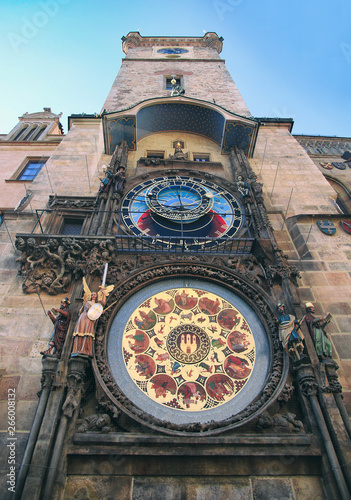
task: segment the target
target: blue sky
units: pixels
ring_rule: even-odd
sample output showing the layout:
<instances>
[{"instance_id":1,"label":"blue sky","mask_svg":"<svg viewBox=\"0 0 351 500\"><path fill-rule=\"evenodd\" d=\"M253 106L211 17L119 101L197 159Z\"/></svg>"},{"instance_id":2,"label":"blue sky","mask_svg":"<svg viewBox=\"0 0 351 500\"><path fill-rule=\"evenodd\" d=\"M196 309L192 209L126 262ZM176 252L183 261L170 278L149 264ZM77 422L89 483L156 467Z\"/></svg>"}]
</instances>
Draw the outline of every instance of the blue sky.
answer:
<instances>
[{"instance_id":1,"label":"blue sky","mask_svg":"<svg viewBox=\"0 0 351 500\"><path fill-rule=\"evenodd\" d=\"M51 107L53 112L63 112L62 122L67 132L67 117L71 114L100 112L124 56L121 49L121 37L131 31L140 30L141 36L202 36L207 31L214 31L224 38L224 47L221 55L253 116L262 117L290 117L294 119L294 133L321 135L351 136L350 118L351 108L351 0L191 0L172 2L129 0L128 4L114 0L0 0L1 13L0 24L1 96L0 133L7 133L17 124L17 117L26 112L40 111L44 107Z\"/></svg>"}]
</instances>

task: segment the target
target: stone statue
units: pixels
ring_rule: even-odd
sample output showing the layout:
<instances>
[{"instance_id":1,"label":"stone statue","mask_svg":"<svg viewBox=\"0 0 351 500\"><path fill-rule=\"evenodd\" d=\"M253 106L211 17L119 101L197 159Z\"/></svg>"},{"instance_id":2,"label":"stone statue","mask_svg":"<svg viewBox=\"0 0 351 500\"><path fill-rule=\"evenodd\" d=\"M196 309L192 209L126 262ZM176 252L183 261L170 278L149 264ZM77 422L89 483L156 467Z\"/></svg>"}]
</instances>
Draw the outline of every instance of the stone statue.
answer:
<instances>
[{"instance_id":1,"label":"stone statue","mask_svg":"<svg viewBox=\"0 0 351 500\"><path fill-rule=\"evenodd\" d=\"M100 198L106 199L108 194L109 187L111 183L113 180L113 175L111 171L107 170L106 169L104 179L99 179L101 180L99 189L95 202L95 204L97 204Z\"/></svg>"},{"instance_id":2,"label":"stone statue","mask_svg":"<svg viewBox=\"0 0 351 500\"><path fill-rule=\"evenodd\" d=\"M316 352L320 360L322 361L327 358L332 358L332 348L331 343L327 337L324 327L331 321L332 317L328 312L325 317L316 318L314 315L315 310L314 306L310 301L305 304L306 313L305 320L314 343Z\"/></svg>"},{"instance_id":3,"label":"stone statue","mask_svg":"<svg viewBox=\"0 0 351 500\"><path fill-rule=\"evenodd\" d=\"M172 88L171 96L179 96L185 94L185 90L181 85L177 85L177 82L174 78L171 80Z\"/></svg>"},{"instance_id":4,"label":"stone statue","mask_svg":"<svg viewBox=\"0 0 351 500\"><path fill-rule=\"evenodd\" d=\"M125 182L125 168L121 166L117 169L117 173L113 175L113 178L114 192L119 194L123 194Z\"/></svg>"},{"instance_id":5,"label":"stone statue","mask_svg":"<svg viewBox=\"0 0 351 500\"><path fill-rule=\"evenodd\" d=\"M249 185L245 182L243 180L242 176L239 175L237 178L237 182L236 183L238 191L242 194L243 197L248 196L249 192Z\"/></svg>"},{"instance_id":6,"label":"stone statue","mask_svg":"<svg viewBox=\"0 0 351 500\"><path fill-rule=\"evenodd\" d=\"M187 153L185 153L182 151L180 142L178 140L178 142L175 147L175 150L174 155L169 154L169 158L173 160L183 160L188 161L189 157L188 151Z\"/></svg>"},{"instance_id":7,"label":"stone statue","mask_svg":"<svg viewBox=\"0 0 351 500\"><path fill-rule=\"evenodd\" d=\"M89 431L93 432L99 431L103 433L107 433L110 432L111 419L108 414L94 414L85 418L82 423L78 428L78 432L84 433Z\"/></svg>"},{"instance_id":8,"label":"stone statue","mask_svg":"<svg viewBox=\"0 0 351 500\"><path fill-rule=\"evenodd\" d=\"M59 358L61 357L62 350L65 340L71 317L71 313L69 308L70 302L66 296L61 302L60 309L52 308L53 312L57 314L56 317L49 309L48 315L53 323L54 327L51 338L49 342L47 350L40 352L44 356L51 356Z\"/></svg>"},{"instance_id":9,"label":"stone statue","mask_svg":"<svg viewBox=\"0 0 351 500\"><path fill-rule=\"evenodd\" d=\"M304 432L304 427L302 422L296 419L296 415L292 413L278 414L273 415L273 417L270 416L266 410L259 418L257 425L257 429L265 431L263 430L269 429L269 432L280 433L299 433Z\"/></svg>"},{"instance_id":10,"label":"stone statue","mask_svg":"<svg viewBox=\"0 0 351 500\"><path fill-rule=\"evenodd\" d=\"M302 353L304 349L303 342L304 337L301 331L299 334L298 331L304 318L300 322L296 320L295 316L291 315L285 313L285 305L282 303L278 303L277 306L278 314L276 318L278 324L280 341L282 342L284 348L290 357L299 360Z\"/></svg>"},{"instance_id":11,"label":"stone statue","mask_svg":"<svg viewBox=\"0 0 351 500\"><path fill-rule=\"evenodd\" d=\"M262 192L263 185L264 184L257 182L257 176L254 174L252 174L250 180L251 188L252 188L254 196L257 202L259 203L263 201L263 190Z\"/></svg>"},{"instance_id":12,"label":"stone statue","mask_svg":"<svg viewBox=\"0 0 351 500\"><path fill-rule=\"evenodd\" d=\"M93 353L93 344L95 337L95 321L101 316L107 297L114 287L113 285L107 286L100 286L100 292L91 292L86 282L85 278L83 278L84 295L83 300L83 305L80 310L78 319L73 334L74 341L71 356L80 355L92 357Z\"/></svg>"},{"instance_id":13,"label":"stone statue","mask_svg":"<svg viewBox=\"0 0 351 500\"><path fill-rule=\"evenodd\" d=\"M107 192L110 184L113 177L113 175L111 171L107 170L105 173L105 177L101 180L100 185L99 191L102 192Z\"/></svg>"}]
</instances>

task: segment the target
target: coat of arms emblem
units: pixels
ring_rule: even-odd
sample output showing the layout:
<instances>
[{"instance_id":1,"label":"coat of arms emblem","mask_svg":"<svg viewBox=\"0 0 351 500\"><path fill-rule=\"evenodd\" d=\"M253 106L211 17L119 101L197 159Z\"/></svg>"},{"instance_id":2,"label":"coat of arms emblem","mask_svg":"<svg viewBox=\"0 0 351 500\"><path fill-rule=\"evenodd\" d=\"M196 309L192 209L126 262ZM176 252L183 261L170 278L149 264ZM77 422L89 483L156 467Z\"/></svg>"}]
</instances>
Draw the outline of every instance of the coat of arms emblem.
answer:
<instances>
[{"instance_id":1,"label":"coat of arms emblem","mask_svg":"<svg viewBox=\"0 0 351 500\"><path fill-rule=\"evenodd\" d=\"M342 221L341 219L340 223L340 227L341 226L343 230L349 234L351 234L351 221Z\"/></svg>"},{"instance_id":2,"label":"coat of arms emblem","mask_svg":"<svg viewBox=\"0 0 351 500\"><path fill-rule=\"evenodd\" d=\"M333 169L333 164L330 162L321 162L319 163L322 168L329 170Z\"/></svg>"},{"instance_id":3,"label":"coat of arms emblem","mask_svg":"<svg viewBox=\"0 0 351 500\"><path fill-rule=\"evenodd\" d=\"M332 162L332 165L336 168L340 170L345 170L346 168L346 164L347 166L346 162Z\"/></svg>"},{"instance_id":4,"label":"coat of arms emblem","mask_svg":"<svg viewBox=\"0 0 351 500\"><path fill-rule=\"evenodd\" d=\"M330 236L335 234L336 232L336 228L333 222L331 221L317 221L317 224L320 230L325 234Z\"/></svg>"}]
</instances>

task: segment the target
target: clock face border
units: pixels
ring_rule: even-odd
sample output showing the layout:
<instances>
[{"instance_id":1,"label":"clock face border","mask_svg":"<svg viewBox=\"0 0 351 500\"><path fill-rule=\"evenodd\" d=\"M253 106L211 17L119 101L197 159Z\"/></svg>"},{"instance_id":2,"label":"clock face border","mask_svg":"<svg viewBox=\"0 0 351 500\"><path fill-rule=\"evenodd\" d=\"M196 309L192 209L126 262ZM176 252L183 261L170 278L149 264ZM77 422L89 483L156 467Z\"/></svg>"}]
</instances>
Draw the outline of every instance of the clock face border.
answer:
<instances>
[{"instance_id":1,"label":"clock face border","mask_svg":"<svg viewBox=\"0 0 351 500\"><path fill-rule=\"evenodd\" d=\"M121 218L125 226L136 236L146 236L163 246L171 247L182 243L182 237L190 237L186 242L189 250L201 247L205 249L217 244L216 238L233 238L241 229L245 223L245 212L237 198L226 189L207 179L197 179L191 176L182 175L174 176L160 176L143 181L129 191L121 201ZM150 209L151 202L147 200L148 193L159 190L166 189L172 190L172 186L178 187L183 185L192 191L197 189L201 193L207 191L209 198L213 197L211 209L209 202L198 219L195 215L193 220L183 222L183 234L181 230L181 224L176 220L170 219L171 211L164 210L163 217L160 205L154 213ZM173 237L170 242L169 237Z\"/></svg>"},{"instance_id":2,"label":"clock face border","mask_svg":"<svg viewBox=\"0 0 351 500\"><path fill-rule=\"evenodd\" d=\"M153 416L175 425L204 424L210 421L226 420L244 410L257 396L263 390L271 362L270 346L263 326L256 313L239 296L217 284L190 278L185 279L177 278L149 285L134 294L121 308L112 323L107 337L107 359L113 377L122 391L135 405ZM250 352L239 354L229 349L227 340L230 332L238 330L239 325L226 330L220 318L216 323L216 314L208 314L200 311L202 299L219 298L218 316L229 310L236 312L248 335L252 337ZM179 290L179 295L184 292L196 296L194 289L198 292L198 304L189 310L176 306L167 318L151 310L153 297L162 295L162 292ZM189 359L182 363L183 351L175 346L175 339L188 324L195 335L195 329L200 330L196 336L206 335L205 341L197 352L201 353L201 348L205 346L211 351L205 359L206 353L189 364ZM191 405L190 410L185 408L179 390L195 385L206 392L206 405L198 410L196 405ZM175 406L163 405L163 396L157 398L153 387L162 373L178 389L174 396L166 395ZM229 376L228 362L232 360L235 362L240 359L245 365L246 375L240 380ZM163 325L170 329L167 342L173 341L171 348L158 349L154 343L155 336L160 342L161 336L155 332ZM153 319L145 330L139 324L139 330L133 322L134 315L136 322L142 309L146 310L150 309ZM164 369L166 364L158 359L168 353L172 365L171 370L181 369L182 373L171 376L169 371L155 371ZM201 326L180 319L184 312L205 320ZM143 335L148 344L143 353L134 352L127 345L137 346ZM139 376L144 366L153 364L153 376ZM216 371L210 359L214 353L222 355L224 359L217 363ZM215 348L210 344L219 337L225 342L223 349ZM224 390L223 401L215 399L213 391ZM194 380L185 374L191 369L198 372ZM220 336L211 332L214 327L224 335ZM231 385L236 387L233 394L229 395ZM170 317L178 319L169 325ZM212 391L208 384L212 383L216 388ZM206 371L211 365L212 372Z\"/></svg>"},{"instance_id":3,"label":"clock face border","mask_svg":"<svg viewBox=\"0 0 351 500\"><path fill-rule=\"evenodd\" d=\"M95 355L93 359L93 367L96 379L106 398L121 411L133 420L154 430L171 435L189 435L194 436L200 434L215 435L239 427L258 417L260 413L268 408L277 398L283 389L287 379L289 366L288 357L282 348L275 319L275 311L265 295L259 287L232 269L220 269L213 264L207 263L200 259L196 261L189 258L182 262L159 264L149 264L119 282L110 297L111 302L118 301L113 309L109 309L99 320L96 330L95 349ZM128 391L123 391L119 386L119 380L112 375L108 357L108 342L111 326L115 319L119 317L120 312L125 303L148 286L156 284L167 288L172 285L173 280L180 280L184 287L191 284L188 280L194 279L198 283L214 285L219 286L243 300L252 311L256 314L263 326L271 360L266 379L262 382L264 386L254 400L248 403L242 411L231 415L227 419L222 419L222 413L217 414L214 421L206 421L202 424L195 420L186 424L179 424L165 420L153 415L148 412L148 405L153 403L149 400L145 407L141 408L133 403L128 395ZM127 421L123 424L127 430L132 430L133 426ZM131 385L135 386L128 375ZM132 311L128 307L129 317Z\"/></svg>"}]
</instances>

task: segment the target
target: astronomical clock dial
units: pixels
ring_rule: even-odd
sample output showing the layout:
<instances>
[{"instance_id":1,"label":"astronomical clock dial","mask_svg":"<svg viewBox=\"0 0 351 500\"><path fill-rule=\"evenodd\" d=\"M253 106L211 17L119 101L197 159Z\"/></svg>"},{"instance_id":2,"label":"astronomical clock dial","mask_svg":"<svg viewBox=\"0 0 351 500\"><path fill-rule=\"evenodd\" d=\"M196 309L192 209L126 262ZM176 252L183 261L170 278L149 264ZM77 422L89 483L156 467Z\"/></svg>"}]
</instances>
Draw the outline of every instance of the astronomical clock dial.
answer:
<instances>
[{"instance_id":1,"label":"astronomical clock dial","mask_svg":"<svg viewBox=\"0 0 351 500\"><path fill-rule=\"evenodd\" d=\"M159 182L147 192L145 201L151 213L164 217L175 222L192 223L211 210L214 204L213 196L204 188L200 185L189 182L185 183L173 179L168 182Z\"/></svg>"},{"instance_id":2,"label":"astronomical clock dial","mask_svg":"<svg viewBox=\"0 0 351 500\"><path fill-rule=\"evenodd\" d=\"M217 407L233 399L243 388L250 377L255 363L255 343L253 335L244 317L236 308L216 294L193 288L177 288L155 294L133 311L124 330L122 345L125 366L136 386L157 403L186 411L190 410L195 411Z\"/></svg>"},{"instance_id":3,"label":"astronomical clock dial","mask_svg":"<svg viewBox=\"0 0 351 500\"><path fill-rule=\"evenodd\" d=\"M269 347L262 324L254 312L243 300L220 286L189 278L185 281L176 279L167 282L152 284L134 294L120 309L112 323L107 342L108 362L113 377L121 390L137 407L158 418L174 424L185 424L193 422L205 423L214 420L225 420L245 409L250 402L255 399L264 386L270 364Z\"/></svg>"},{"instance_id":4,"label":"astronomical clock dial","mask_svg":"<svg viewBox=\"0 0 351 500\"><path fill-rule=\"evenodd\" d=\"M122 204L122 216L124 224L135 234L148 236L159 242L167 240L167 244L174 245L182 243L181 238L186 237L191 238L185 240L189 249L202 245L206 247L213 245L213 240L205 240L209 238L233 237L241 227L243 223L242 209L237 200L232 194L209 181L199 181L190 177L179 176L175 177L162 177L147 181L132 189L124 198ZM167 237L173 237L174 241L169 242Z\"/></svg>"}]
</instances>

